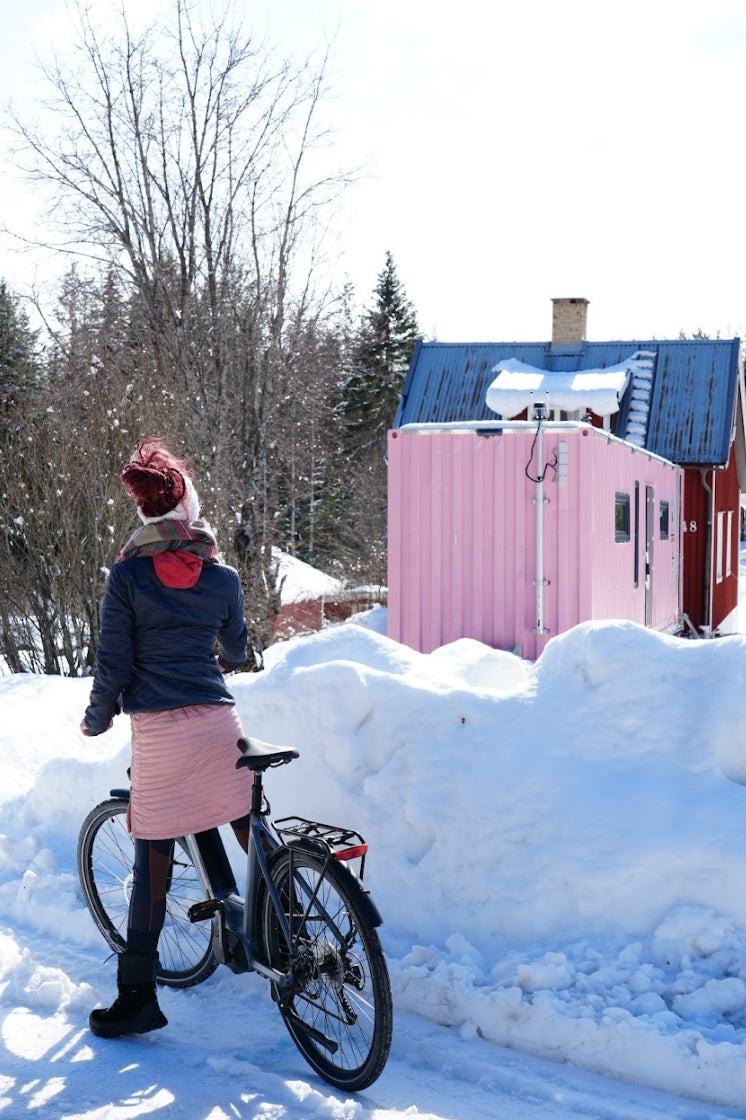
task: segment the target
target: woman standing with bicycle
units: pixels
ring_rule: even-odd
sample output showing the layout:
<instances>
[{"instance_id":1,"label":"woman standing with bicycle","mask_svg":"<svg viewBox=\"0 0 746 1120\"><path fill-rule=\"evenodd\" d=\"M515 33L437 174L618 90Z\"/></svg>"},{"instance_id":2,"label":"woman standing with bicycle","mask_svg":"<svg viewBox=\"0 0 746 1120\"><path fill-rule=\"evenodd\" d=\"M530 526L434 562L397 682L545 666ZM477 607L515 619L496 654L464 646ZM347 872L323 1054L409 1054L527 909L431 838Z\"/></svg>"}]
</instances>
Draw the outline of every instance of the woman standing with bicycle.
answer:
<instances>
[{"instance_id":1,"label":"woman standing with bicycle","mask_svg":"<svg viewBox=\"0 0 746 1120\"><path fill-rule=\"evenodd\" d=\"M166 449L158 438L145 438L120 475L143 524L133 533L110 572L104 598L96 668L91 694L80 731L93 737L107 731L120 707L131 716L132 742L131 789L128 826L135 843L134 873L125 950L118 956L118 996L110 1008L93 1010L88 1021L94 1034L109 1038L161 1028L168 1023L158 1004L156 990L157 946L164 919L174 836L201 832L231 821L241 844L246 846L250 789L245 771L235 769L237 740L244 734L223 674L244 665L247 649L243 593L237 572L219 562L215 537L200 516L199 500L186 464Z\"/></svg>"}]
</instances>

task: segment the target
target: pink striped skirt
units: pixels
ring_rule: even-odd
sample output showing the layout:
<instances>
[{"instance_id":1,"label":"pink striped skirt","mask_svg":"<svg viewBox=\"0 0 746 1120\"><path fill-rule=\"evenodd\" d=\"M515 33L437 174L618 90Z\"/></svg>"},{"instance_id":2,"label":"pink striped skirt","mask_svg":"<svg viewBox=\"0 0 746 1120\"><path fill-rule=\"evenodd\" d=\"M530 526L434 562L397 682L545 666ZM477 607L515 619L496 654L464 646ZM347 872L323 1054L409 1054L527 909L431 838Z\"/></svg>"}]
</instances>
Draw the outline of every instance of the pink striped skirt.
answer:
<instances>
[{"instance_id":1,"label":"pink striped skirt","mask_svg":"<svg viewBox=\"0 0 746 1120\"><path fill-rule=\"evenodd\" d=\"M250 806L250 773L247 769L236 770L235 764L239 756L236 745L243 732L235 706L227 704L208 704L155 712L132 713L131 718L132 740L131 791L128 822L131 835L137 839L165 839L201 831L227 823L246 814Z\"/></svg>"}]
</instances>

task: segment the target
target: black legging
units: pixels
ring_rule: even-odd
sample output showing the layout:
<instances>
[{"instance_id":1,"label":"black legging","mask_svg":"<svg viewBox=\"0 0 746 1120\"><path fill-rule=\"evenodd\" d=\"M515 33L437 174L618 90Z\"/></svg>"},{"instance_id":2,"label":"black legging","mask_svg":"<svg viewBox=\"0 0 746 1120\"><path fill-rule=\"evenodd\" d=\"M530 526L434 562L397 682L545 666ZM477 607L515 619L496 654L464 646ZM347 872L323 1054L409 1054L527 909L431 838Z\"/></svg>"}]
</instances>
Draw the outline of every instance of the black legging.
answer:
<instances>
[{"instance_id":1,"label":"black legging","mask_svg":"<svg viewBox=\"0 0 746 1120\"><path fill-rule=\"evenodd\" d=\"M163 927L166 913L166 898L171 871L174 846L174 840L150 840L136 839L132 889L128 918L127 947L129 951L145 954L156 954L159 937ZM217 829L195 835L210 875L211 882L221 888L215 894L228 893L236 887ZM248 848L249 820L247 816L231 822L236 838L245 852Z\"/></svg>"}]
</instances>

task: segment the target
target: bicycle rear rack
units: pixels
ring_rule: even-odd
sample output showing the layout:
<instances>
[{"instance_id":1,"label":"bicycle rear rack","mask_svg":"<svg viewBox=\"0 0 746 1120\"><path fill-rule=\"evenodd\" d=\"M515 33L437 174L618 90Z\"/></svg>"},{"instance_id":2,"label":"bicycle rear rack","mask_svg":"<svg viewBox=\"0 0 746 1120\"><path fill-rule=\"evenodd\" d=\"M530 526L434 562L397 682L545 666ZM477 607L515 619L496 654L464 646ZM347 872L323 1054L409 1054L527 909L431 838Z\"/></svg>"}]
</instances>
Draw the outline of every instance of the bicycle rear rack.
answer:
<instances>
[{"instance_id":1,"label":"bicycle rear rack","mask_svg":"<svg viewBox=\"0 0 746 1120\"><path fill-rule=\"evenodd\" d=\"M360 859L359 877L362 881L368 846L361 834L353 829L313 821L300 817L289 817L273 821L273 826L285 845L289 838L306 839L323 843L328 849L332 857L343 862Z\"/></svg>"}]
</instances>

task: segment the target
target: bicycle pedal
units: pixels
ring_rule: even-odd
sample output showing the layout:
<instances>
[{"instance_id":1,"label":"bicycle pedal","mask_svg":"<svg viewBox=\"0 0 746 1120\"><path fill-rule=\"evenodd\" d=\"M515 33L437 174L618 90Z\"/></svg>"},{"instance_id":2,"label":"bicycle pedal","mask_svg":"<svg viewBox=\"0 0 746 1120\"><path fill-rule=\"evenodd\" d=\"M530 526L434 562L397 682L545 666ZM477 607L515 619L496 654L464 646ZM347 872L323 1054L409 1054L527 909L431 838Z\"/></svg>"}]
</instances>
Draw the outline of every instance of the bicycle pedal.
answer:
<instances>
[{"instance_id":1,"label":"bicycle pedal","mask_svg":"<svg viewBox=\"0 0 746 1120\"><path fill-rule=\"evenodd\" d=\"M195 923L210 919L221 910L221 904L218 900L212 899L208 899L192 905L188 911L188 917L190 922Z\"/></svg>"}]
</instances>

